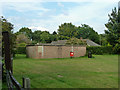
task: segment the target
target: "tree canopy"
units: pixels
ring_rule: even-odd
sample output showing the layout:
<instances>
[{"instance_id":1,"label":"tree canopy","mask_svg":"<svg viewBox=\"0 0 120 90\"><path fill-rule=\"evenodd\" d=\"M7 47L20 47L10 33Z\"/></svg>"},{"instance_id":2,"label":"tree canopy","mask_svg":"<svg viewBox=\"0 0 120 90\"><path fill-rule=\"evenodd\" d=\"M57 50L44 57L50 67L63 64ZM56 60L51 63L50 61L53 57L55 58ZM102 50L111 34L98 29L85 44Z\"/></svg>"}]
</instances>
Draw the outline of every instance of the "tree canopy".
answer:
<instances>
[{"instance_id":1,"label":"tree canopy","mask_svg":"<svg viewBox=\"0 0 120 90\"><path fill-rule=\"evenodd\" d=\"M99 43L99 36L97 32L95 32L95 30L88 25L84 24L81 24L83 25L76 27L78 26L76 26L71 23L66 23L62 24L59 26L58 33L60 36L66 36L72 38L72 37L76 37L76 38L80 39L81 36L83 39L89 39L97 43Z\"/></svg>"},{"instance_id":2,"label":"tree canopy","mask_svg":"<svg viewBox=\"0 0 120 90\"><path fill-rule=\"evenodd\" d=\"M120 23L118 23L118 18L119 20L118 15L118 13L116 8L114 8L113 10L112 8L112 13L107 15L109 16L108 24L107 22L105 25L108 30L105 30L105 32L107 36L107 40L111 45L115 46L116 43L118 43L118 39L120 38Z\"/></svg>"},{"instance_id":3,"label":"tree canopy","mask_svg":"<svg viewBox=\"0 0 120 90\"><path fill-rule=\"evenodd\" d=\"M22 34L26 35L29 39L32 39L32 30L26 27L22 27L16 34Z\"/></svg>"},{"instance_id":4,"label":"tree canopy","mask_svg":"<svg viewBox=\"0 0 120 90\"><path fill-rule=\"evenodd\" d=\"M11 53L13 53L13 49L15 46L16 42L15 41L16 37L13 32L13 28L14 28L13 24L11 23L6 19L2 16L1 18L0 16L0 21L2 25L2 33L4 31L8 31L10 35L10 43ZM2 56L4 53L4 46L2 44Z\"/></svg>"},{"instance_id":5,"label":"tree canopy","mask_svg":"<svg viewBox=\"0 0 120 90\"><path fill-rule=\"evenodd\" d=\"M77 30L76 26L71 23L66 23L62 24L59 26L58 33L60 35L71 37L74 37L76 32L76 28Z\"/></svg>"},{"instance_id":6,"label":"tree canopy","mask_svg":"<svg viewBox=\"0 0 120 90\"><path fill-rule=\"evenodd\" d=\"M83 37L81 38L85 39L89 39L97 43L99 43L99 36L97 32L95 32L95 30L88 25L84 24L81 25L83 26L79 26L77 30L77 38Z\"/></svg>"},{"instance_id":7,"label":"tree canopy","mask_svg":"<svg viewBox=\"0 0 120 90\"><path fill-rule=\"evenodd\" d=\"M120 11L117 11L116 6L113 10L112 8L112 13L107 15L109 16L108 24L107 22L105 25L108 30L105 30L106 36L107 36L107 40L114 48L113 49L117 54L120 50Z\"/></svg>"}]
</instances>

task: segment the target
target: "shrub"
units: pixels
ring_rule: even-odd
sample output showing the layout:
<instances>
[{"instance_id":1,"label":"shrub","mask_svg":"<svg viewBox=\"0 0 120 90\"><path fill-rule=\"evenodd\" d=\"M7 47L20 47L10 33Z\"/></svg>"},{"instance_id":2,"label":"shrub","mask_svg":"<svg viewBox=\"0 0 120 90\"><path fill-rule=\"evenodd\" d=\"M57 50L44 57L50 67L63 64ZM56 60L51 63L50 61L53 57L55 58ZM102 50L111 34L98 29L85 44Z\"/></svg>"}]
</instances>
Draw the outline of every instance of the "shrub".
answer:
<instances>
[{"instance_id":1,"label":"shrub","mask_svg":"<svg viewBox=\"0 0 120 90\"><path fill-rule=\"evenodd\" d=\"M117 43L113 48L113 52L116 54L120 53L120 44Z\"/></svg>"},{"instance_id":2,"label":"shrub","mask_svg":"<svg viewBox=\"0 0 120 90\"><path fill-rule=\"evenodd\" d=\"M87 55L90 50L92 53L93 54L101 55L104 54L113 54L113 51L112 46L88 46L86 47L87 53L86 53Z\"/></svg>"},{"instance_id":3,"label":"shrub","mask_svg":"<svg viewBox=\"0 0 120 90\"><path fill-rule=\"evenodd\" d=\"M26 47L18 47L14 50L15 54L26 54Z\"/></svg>"}]
</instances>

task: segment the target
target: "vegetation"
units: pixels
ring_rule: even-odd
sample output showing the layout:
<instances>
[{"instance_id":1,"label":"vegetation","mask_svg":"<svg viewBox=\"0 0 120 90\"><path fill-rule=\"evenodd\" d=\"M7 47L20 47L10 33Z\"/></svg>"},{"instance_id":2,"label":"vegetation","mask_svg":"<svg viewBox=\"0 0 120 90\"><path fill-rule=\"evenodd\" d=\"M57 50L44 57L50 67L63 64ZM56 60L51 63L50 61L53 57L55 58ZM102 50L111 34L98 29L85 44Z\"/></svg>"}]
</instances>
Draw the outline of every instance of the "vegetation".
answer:
<instances>
[{"instance_id":1,"label":"vegetation","mask_svg":"<svg viewBox=\"0 0 120 90\"><path fill-rule=\"evenodd\" d=\"M14 29L13 25L14 24L12 24L5 19L4 17L0 17L0 22L2 22L2 31L8 31L10 35L10 45L11 51L12 53L15 46L15 42L14 42L16 38L16 37L13 32L13 27ZM2 56L4 56L4 47L2 44ZM3 44L3 42L1 43ZM1 38L2 38L2 37L1 36Z\"/></svg>"},{"instance_id":2,"label":"vegetation","mask_svg":"<svg viewBox=\"0 0 120 90\"><path fill-rule=\"evenodd\" d=\"M87 46L86 50L87 48L87 53L86 53L87 55L89 51L93 54L99 55L108 54L114 54L114 51L112 46Z\"/></svg>"},{"instance_id":3,"label":"vegetation","mask_svg":"<svg viewBox=\"0 0 120 90\"><path fill-rule=\"evenodd\" d=\"M83 37L81 38L85 39L89 39L97 43L99 43L99 36L97 32L95 32L95 31L92 27L88 26L90 25L82 24L82 26L79 26L77 30L77 38Z\"/></svg>"},{"instance_id":4,"label":"vegetation","mask_svg":"<svg viewBox=\"0 0 120 90\"><path fill-rule=\"evenodd\" d=\"M68 40L67 40L66 44L69 45L87 45L86 41L82 40L83 39L72 38Z\"/></svg>"},{"instance_id":5,"label":"vegetation","mask_svg":"<svg viewBox=\"0 0 120 90\"><path fill-rule=\"evenodd\" d=\"M82 24L82 25L77 27L71 23L64 23L63 25L62 23L60 27L59 25L58 34L61 35L66 36L72 38L72 37L76 37L76 38L80 39L81 36L83 39L89 39L97 43L99 43L99 37L98 33L93 30L94 29L89 26L90 25Z\"/></svg>"},{"instance_id":6,"label":"vegetation","mask_svg":"<svg viewBox=\"0 0 120 90\"><path fill-rule=\"evenodd\" d=\"M16 55L18 56L14 58L13 65L13 72L16 79L22 84L22 77L29 77L31 81L31 88L117 88L118 86L118 56L116 55L94 55L93 54L94 58L89 58L85 57L75 58L69 59L71 58L55 59L35 59L25 58L25 55Z\"/></svg>"},{"instance_id":7,"label":"vegetation","mask_svg":"<svg viewBox=\"0 0 120 90\"><path fill-rule=\"evenodd\" d=\"M105 30L105 31L107 37L107 41L112 45L113 45L114 48L117 54L120 50L120 14L118 14L117 10L115 7L112 11L112 13L108 15L109 17L108 23L104 25L106 26L108 30ZM117 46L118 50L116 48ZM118 23L118 21L119 21L119 22Z\"/></svg>"}]
</instances>

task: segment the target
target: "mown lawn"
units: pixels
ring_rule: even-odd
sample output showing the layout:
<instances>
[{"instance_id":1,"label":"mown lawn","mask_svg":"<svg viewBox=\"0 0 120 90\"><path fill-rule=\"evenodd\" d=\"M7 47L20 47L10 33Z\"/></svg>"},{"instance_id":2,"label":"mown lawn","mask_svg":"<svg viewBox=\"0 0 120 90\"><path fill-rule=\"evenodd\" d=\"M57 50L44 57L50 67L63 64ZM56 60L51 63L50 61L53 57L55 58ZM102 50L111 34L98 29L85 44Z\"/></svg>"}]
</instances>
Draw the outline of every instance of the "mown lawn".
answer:
<instances>
[{"instance_id":1,"label":"mown lawn","mask_svg":"<svg viewBox=\"0 0 120 90\"><path fill-rule=\"evenodd\" d=\"M116 55L94 55L94 58L90 58L84 57L69 59L71 58L57 59L35 59L25 58L25 55L17 55L13 62L13 69L15 78L22 84L22 77L29 77L31 81L31 87L34 88L117 88L118 86L118 56Z\"/></svg>"}]
</instances>

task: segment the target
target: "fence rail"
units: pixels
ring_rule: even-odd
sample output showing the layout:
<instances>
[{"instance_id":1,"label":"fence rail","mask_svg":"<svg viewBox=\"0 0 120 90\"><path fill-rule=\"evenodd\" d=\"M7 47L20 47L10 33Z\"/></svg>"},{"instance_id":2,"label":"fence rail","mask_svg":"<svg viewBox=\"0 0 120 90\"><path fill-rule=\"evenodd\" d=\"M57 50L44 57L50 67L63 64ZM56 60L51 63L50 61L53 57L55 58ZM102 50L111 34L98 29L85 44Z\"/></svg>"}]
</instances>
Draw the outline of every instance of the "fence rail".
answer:
<instances>
[{"instance_id":1,"label":"fence rail","mask_svg":"<svg viewBox=\"0 0 120 90\"><path fill-rule=\"evenodd\" d=\"M7 71L7 78L6 76L7 80L7 84L10 89L16 88L17 90L21 90L22 88L22 87L19 83L13 76L11 72L12 71Z\"/></svg>"}]
</instances>

